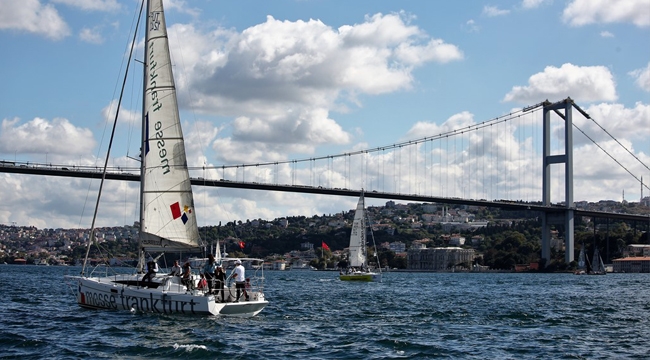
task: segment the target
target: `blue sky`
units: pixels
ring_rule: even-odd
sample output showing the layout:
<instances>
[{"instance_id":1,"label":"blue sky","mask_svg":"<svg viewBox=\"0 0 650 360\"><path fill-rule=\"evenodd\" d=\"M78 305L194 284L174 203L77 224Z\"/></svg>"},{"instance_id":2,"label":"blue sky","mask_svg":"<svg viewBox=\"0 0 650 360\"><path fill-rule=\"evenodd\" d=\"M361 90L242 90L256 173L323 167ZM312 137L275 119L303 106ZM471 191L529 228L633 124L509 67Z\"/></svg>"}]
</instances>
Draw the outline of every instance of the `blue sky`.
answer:
<instances>
[{"instance_id":1,"label":"blue sky","mask_svg":"<svg viewBox=\"0 0 650 360\"><path fill-rule=\"evenodd\" d=\"M650 0L396 1L252 1L176 0L164 2L190 164L214 166L305 158L388 145L400 141L434 135L459 126L479 123L547 99L555 102L570 96L642 161L622 160L632 173L650 183L650 141ZM0 0L0 80L0 159L72 165L94 165L103 158L110 105L116 100L137 2L129 0ZM89 227L87 196L97 186L86 180L0 174L0 222L43 227ZM334 213L354 208L356 199L218 189L196 189L195 200L201 226L226 221ZM640 196L640 184L584 138L575 140L576 200L623 199L636 202ZM137 156L140 81L135 78L127 86L112 164L134 166L127 156ZM131 224L138 216L132 200L138 197L135 184L111 182L100 225ZM599 145L615 154L625 153L591 123L575 115L574 121L598 140ZM519 173L540 168L539 160L520 166ZM516 135L507 145L516 151L524 146ZM423 180L407 179L414 188ZM219 178L223 175L213 171L205 176ZM135 58L143 57L139 46Z\"/></svg>"}]
</instances>

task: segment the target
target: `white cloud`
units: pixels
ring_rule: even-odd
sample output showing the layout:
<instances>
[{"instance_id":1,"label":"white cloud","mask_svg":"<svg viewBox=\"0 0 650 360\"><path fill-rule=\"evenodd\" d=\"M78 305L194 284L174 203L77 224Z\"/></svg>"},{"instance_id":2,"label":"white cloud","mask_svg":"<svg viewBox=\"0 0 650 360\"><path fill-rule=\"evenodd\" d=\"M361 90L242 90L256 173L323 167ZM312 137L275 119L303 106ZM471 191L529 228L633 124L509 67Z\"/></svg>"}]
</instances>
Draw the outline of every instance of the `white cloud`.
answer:
<instances>
[{"instance_id":1,"label":"white cloud","mask_svg":"<svg viewBox=\"0 0 650 360\"><path fill-rule=\"evenodd\" d=\"M461 28L465 31L468 32L477 32L481 29L480 28L473 19L469 19L465 24L463 24Z\"/></svg>"},{"instance_id":2,"label":"white cloud","mask_svg":"<svg viewBox=\"0 0 650 360\"><path fill-rule=\"evenodd\" d=\"M11 174L0 174L0 195L6 203L21 204L6 211L0 211L0 223L8 223L15 222L22 225L31 225L41 228L59 227L66 228L89 228L91 223L95 196L99 182L97 180L46 176L30 176ZM106 181L102 196L103 201L99 211L98 226L114 226L118 224L127 224L131 225L138 219L137 206L137 197L138 187L136 183L113 181Z\"/></svg>"},{"instance_id":3,"label":"white cloud","mask_svg":"<svg viewBox=\"0 0 650 360\"><path fill-rule=\"evenodd\" d=\"M635 83L642 89L650 93L650 61L645 68L637 69L628 74L636 79Z\"/></svg>"},{"instance_id":4,"label":"white cloud","mask_svg":"<svg viewBox=\"0 0 650 360\"><path fill-rule=\"evenodd\" d=\"M493 6L485 6L483 9L483 14L489 17L494 17L508 15L510 12L510 10L505 10L497 8L499 7Z\"/></svg>"},{"instance_id":5,"label":"white cloud","mask_svg":"<svg viewBox=\"0 0 650 360\"><path fill-rule=\"evenodd\" d=\"M420 121L413 125L406 134L405 139L416 139L429 136L433 136L469 126L475 124L474 119L474 115L469 112L466 111L453 115L440 125L435 122L426 122Z\"/></svg>"},{"instance_id":6,"label":"white cloud","mask_svg":"<svg viewBox=\"0 0 650 360\"><path fill-rule=\"evenodd\" d=\"M140 112L132 111L128 110L121 106L119 114L118 124L125 123L133 123L141 124L141 117ZM115 120L115 116L117 108L117 104L118 100L114 98L107 106L103 108L101 112L103 117L105 121L111 123Z\"/></svg>"},{"instance_id":7,"label":"white cloud","mask_svg":"<svg viewBox=\"0 0 650 360\"><path fill-rule=\"evenodd\" d=\"M568 97L572 98L577 101L589 102L602 101L613 101L617 99L616 86L613 76L607 68L602 66L588 66L582 67L567 63L558 68L551 66L546 67L543 72L532 75L528 81L528 86L514 86L510 92L504 96L503 102L515 101L526 104L533 104L545 100L556 101Z\"/></svg>"},{"instance_id":8,"label":"white cloud","mask_svg":"<svg viewBox=\"0 0 650 360\"><path fill-rule=\"evenodd\" d=\"M74 7L87 11L92 11L115 12L121 10L121 5L115 0L50 0L55 3L64 4L69 6Z\"/></svg>"},{"instance_id":9,"label":"white cloud","mask_svg":"<svg viewBox=\"0 0 650 360\"><path fill-rule=\"evenodd\" d=\"M617 22L632 23L639 27L643 27L650 26L650 2L647 0L627 0L621 1L599 0L573 0L564 10L562 16L563 21L573 26L582 26L597 23L613 23Z\"/></svg>"},{"instance_id":10,"label":"white cloud","mask_svg":"<svg viewBox=\"0 0 650 360\"><path fill-rule=\"evenodd\" d=\"M51 121L37 117L26 123L19 125L19 119L17 118L10 120L4 118L0 132L0 152L12 153L16 151L20 153L38 154L67 155L69 159L72 156L86 155L92 151L96 145L92 132L88 129L76 127L66 119L56 118Z\"/></svg>"},{"instance_id":11,"label":"white cloud","mask_svg":"<svg viewBox=\"0 0 650 360\"><path fill-rule=\"evenodd\" d=\"M464 54L454 45L431 37L410 23L414 18L404 13L368 15L363 23L334 29L317 20L301 21L281 21L268 16L266 22L246 29L240 33L222 29L204 33L190 25L172 25L169 32L173 57L176 63L183 62L174 69L182 104L191 103L192 108L209 113L236 117L231 124L232 138L220 138L212 144L221 160L233 161L245 153L251 161L282 158L282 154L313 153L316 146L324 144L347 144L352 138L329 113L333 111L349 111L350 107L362 106L357 99L360 94L376 95L412 89L414 69L430 62L444 63L461 60ZM176 37L184 39L182 43L176 43ZM259 150L251 152L251 147Z\"/></svg>"},{"instance_id":12,"label":"white cloud","mask_svg":"<svg viewBox=\"0 0 650 360\"><path fill-rule=\"evenodd\" d=\"M96 28L94 29L84 28L79 32L79 37L82 41L94 44L101 44L105 41L104 40L101 34Z\"/></svg>"},{"instance_id":13,"label":"white cloud","mask_svg":"<svg viewBox=\"0 0 650 360\"><path fill-rule=\"evenodd\" d=\"M598 201L603 199L622 200L622 191L626 190L626 194L634 193L638 194L640 184L628 171L638 178L645 173L647 173L647 169L642 165L617 143L613 140L598 142L604 151L591 143L574 148L574 169L580 169L574 172L574 188L576 200ZM650 157L642 152L634 154L645 164L650 163ZM625 147L634 151L632 144L624 139L618 139ZM622 164L622 166L618 164L604 152L605 151ZM630 200L630 196L626 195L626 200ZM631 201L637 201L637 197Z\"/></svg>"},{"instance_id":14,"label":"white cloud","mask_svg":"<svg viewBox=\"0 0 650 360\"><path fill-rule=\"evenodd\" d=\"M50 4L42 5L39 0L26 0L22 1L6 0L0 0L0 30L17 30L41 35L55 40L59 40L69 35L70 30L67 24L60 16L55 8Z\"/></svg>"},{"instance_id":15,"label":"white cloud","mask_svg":"<svg viewBox=\"0 0 650 360\"><path fill-rule=\"evenodd\" d=\"M166 10L174 10L178 12L187 14L196 17L200 16L201 10L197 8L189 8L184 0L166 0L164 4Z\"/></svg>"},{"instance_id":16,"label":"white cloud","mask_svg":"<svg viewBox=\"0 0 650 360\"><path fill-rule=\"evenodd\" d=\"M589 106L585 110L593 119L610 133L615 139L639 140L643 141L650 138L650 105L637 102L633 108L625 108L623 104L609 103L602 103ZM573 116L574 123L595 141L598 142L612 140L609 136L592 121L580 115ZM574 141L576 144L585 143L592 143L578 132L574 132Z\"/></svg>"},{"instance_id":17,"label":"white cloud","mask_svg":"<svg viewBox=\"0 0 650 360\"><path fill-rule=\"evenodd\" d=\"M454 45L444 43L444 41L440 39L432 39L426 46L412 46L409 44L400 44L396 50L396 57L405 64L421 64L428 61L435 61L441 63L446 63L451 61L460 60L463 58L462 52Z\"/></svg>"},{"instance_id":18,"label":"white cloud","mask_svg":"<svg viewBox=\"0 0 650 360\"><path fill-rule=\"evenodd\" d=\"M614 36L614 34L608 31L601 31L600 36L606 38L613 38Z\"/></svg>"},{"instance_id":19,"label":"white cloud","mask_svg":"<svg viewBox=\"0 0 650 360\"><path fill-rule=\"evenodd\" d=\"M523 0L522 3L522 7L525 9L533 9L538 7L545 3L548 3L552 1L553 0Z\"/></svg>"}]
</instances>

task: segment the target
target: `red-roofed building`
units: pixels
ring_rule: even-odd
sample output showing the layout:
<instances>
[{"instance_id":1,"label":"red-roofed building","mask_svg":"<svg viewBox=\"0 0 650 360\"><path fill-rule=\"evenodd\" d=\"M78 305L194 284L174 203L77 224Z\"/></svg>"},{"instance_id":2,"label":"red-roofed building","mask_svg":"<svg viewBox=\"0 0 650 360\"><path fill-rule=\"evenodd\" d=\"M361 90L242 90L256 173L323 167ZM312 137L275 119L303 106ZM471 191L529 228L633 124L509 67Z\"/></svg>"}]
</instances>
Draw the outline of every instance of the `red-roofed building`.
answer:
<instances>
[{"instance_id":1,"label":"red-roofed building","mask_svg":"<svg viewBox=\"0 0 650 360\"><path fill-rule=\"evenodd\" d=\"M613 260L613 272L636 273L650 273L650 257L627 257Z\"/></svg>"}]
</instances>

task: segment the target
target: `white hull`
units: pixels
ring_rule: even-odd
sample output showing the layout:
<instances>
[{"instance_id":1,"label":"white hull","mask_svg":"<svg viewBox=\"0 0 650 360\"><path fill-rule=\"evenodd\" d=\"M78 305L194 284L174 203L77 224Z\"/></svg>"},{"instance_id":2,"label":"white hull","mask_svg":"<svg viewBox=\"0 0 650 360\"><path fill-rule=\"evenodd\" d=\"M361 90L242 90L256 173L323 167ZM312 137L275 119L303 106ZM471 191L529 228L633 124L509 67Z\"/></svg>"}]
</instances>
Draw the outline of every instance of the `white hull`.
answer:
<instances>
[{"instance_id":1,"label":"white hull","mask_svg":"<svg viewBox=\"0 0 650 360\"><path fill-rule=\"evenodd\" d=\"M87 277L71 276L67 278L75 282L74 288L78 304L82 307L93 309L107 309L169 314L214 315L220 315L244 317L254 316L264 309L268 302L261 291L254 291L248 290L250 301L245 301L243 294L239 302L235 303L236 291L234 286L225 289L225 303L218 302L222 296L207 294L201 290L194 290L188 291L185 286L180 283L180 278L171 276L156 277L154 281L156 288L136 285L126 285L129 283L136 284L141 277L137 275L117 275L106 277Z\"/></svg>"}]
</instances>

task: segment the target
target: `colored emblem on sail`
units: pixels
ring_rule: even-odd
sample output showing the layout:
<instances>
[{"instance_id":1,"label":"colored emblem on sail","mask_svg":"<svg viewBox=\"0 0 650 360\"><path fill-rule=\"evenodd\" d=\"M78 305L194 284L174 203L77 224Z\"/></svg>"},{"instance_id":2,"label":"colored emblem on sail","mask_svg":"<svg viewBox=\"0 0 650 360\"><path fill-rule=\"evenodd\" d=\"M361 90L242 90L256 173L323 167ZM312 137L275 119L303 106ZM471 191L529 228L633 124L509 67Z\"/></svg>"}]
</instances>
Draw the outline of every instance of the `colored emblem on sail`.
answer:
<instances>
[{"instance_id":1,"label":"colored emblem on sail","mask_svg":"<svg viewBox=\"0 0 650 360\"><path fill-rule=\"evenodd\" d=\"M181 208L179 202L177 202L171 205L170 204L171 213L172 211L172 216L174 220L181 218L181 219L185 225L189 219L188 214L191 214L192 211L189 206L185 205L181 211Z\"/></svg>"}]
</instances>

